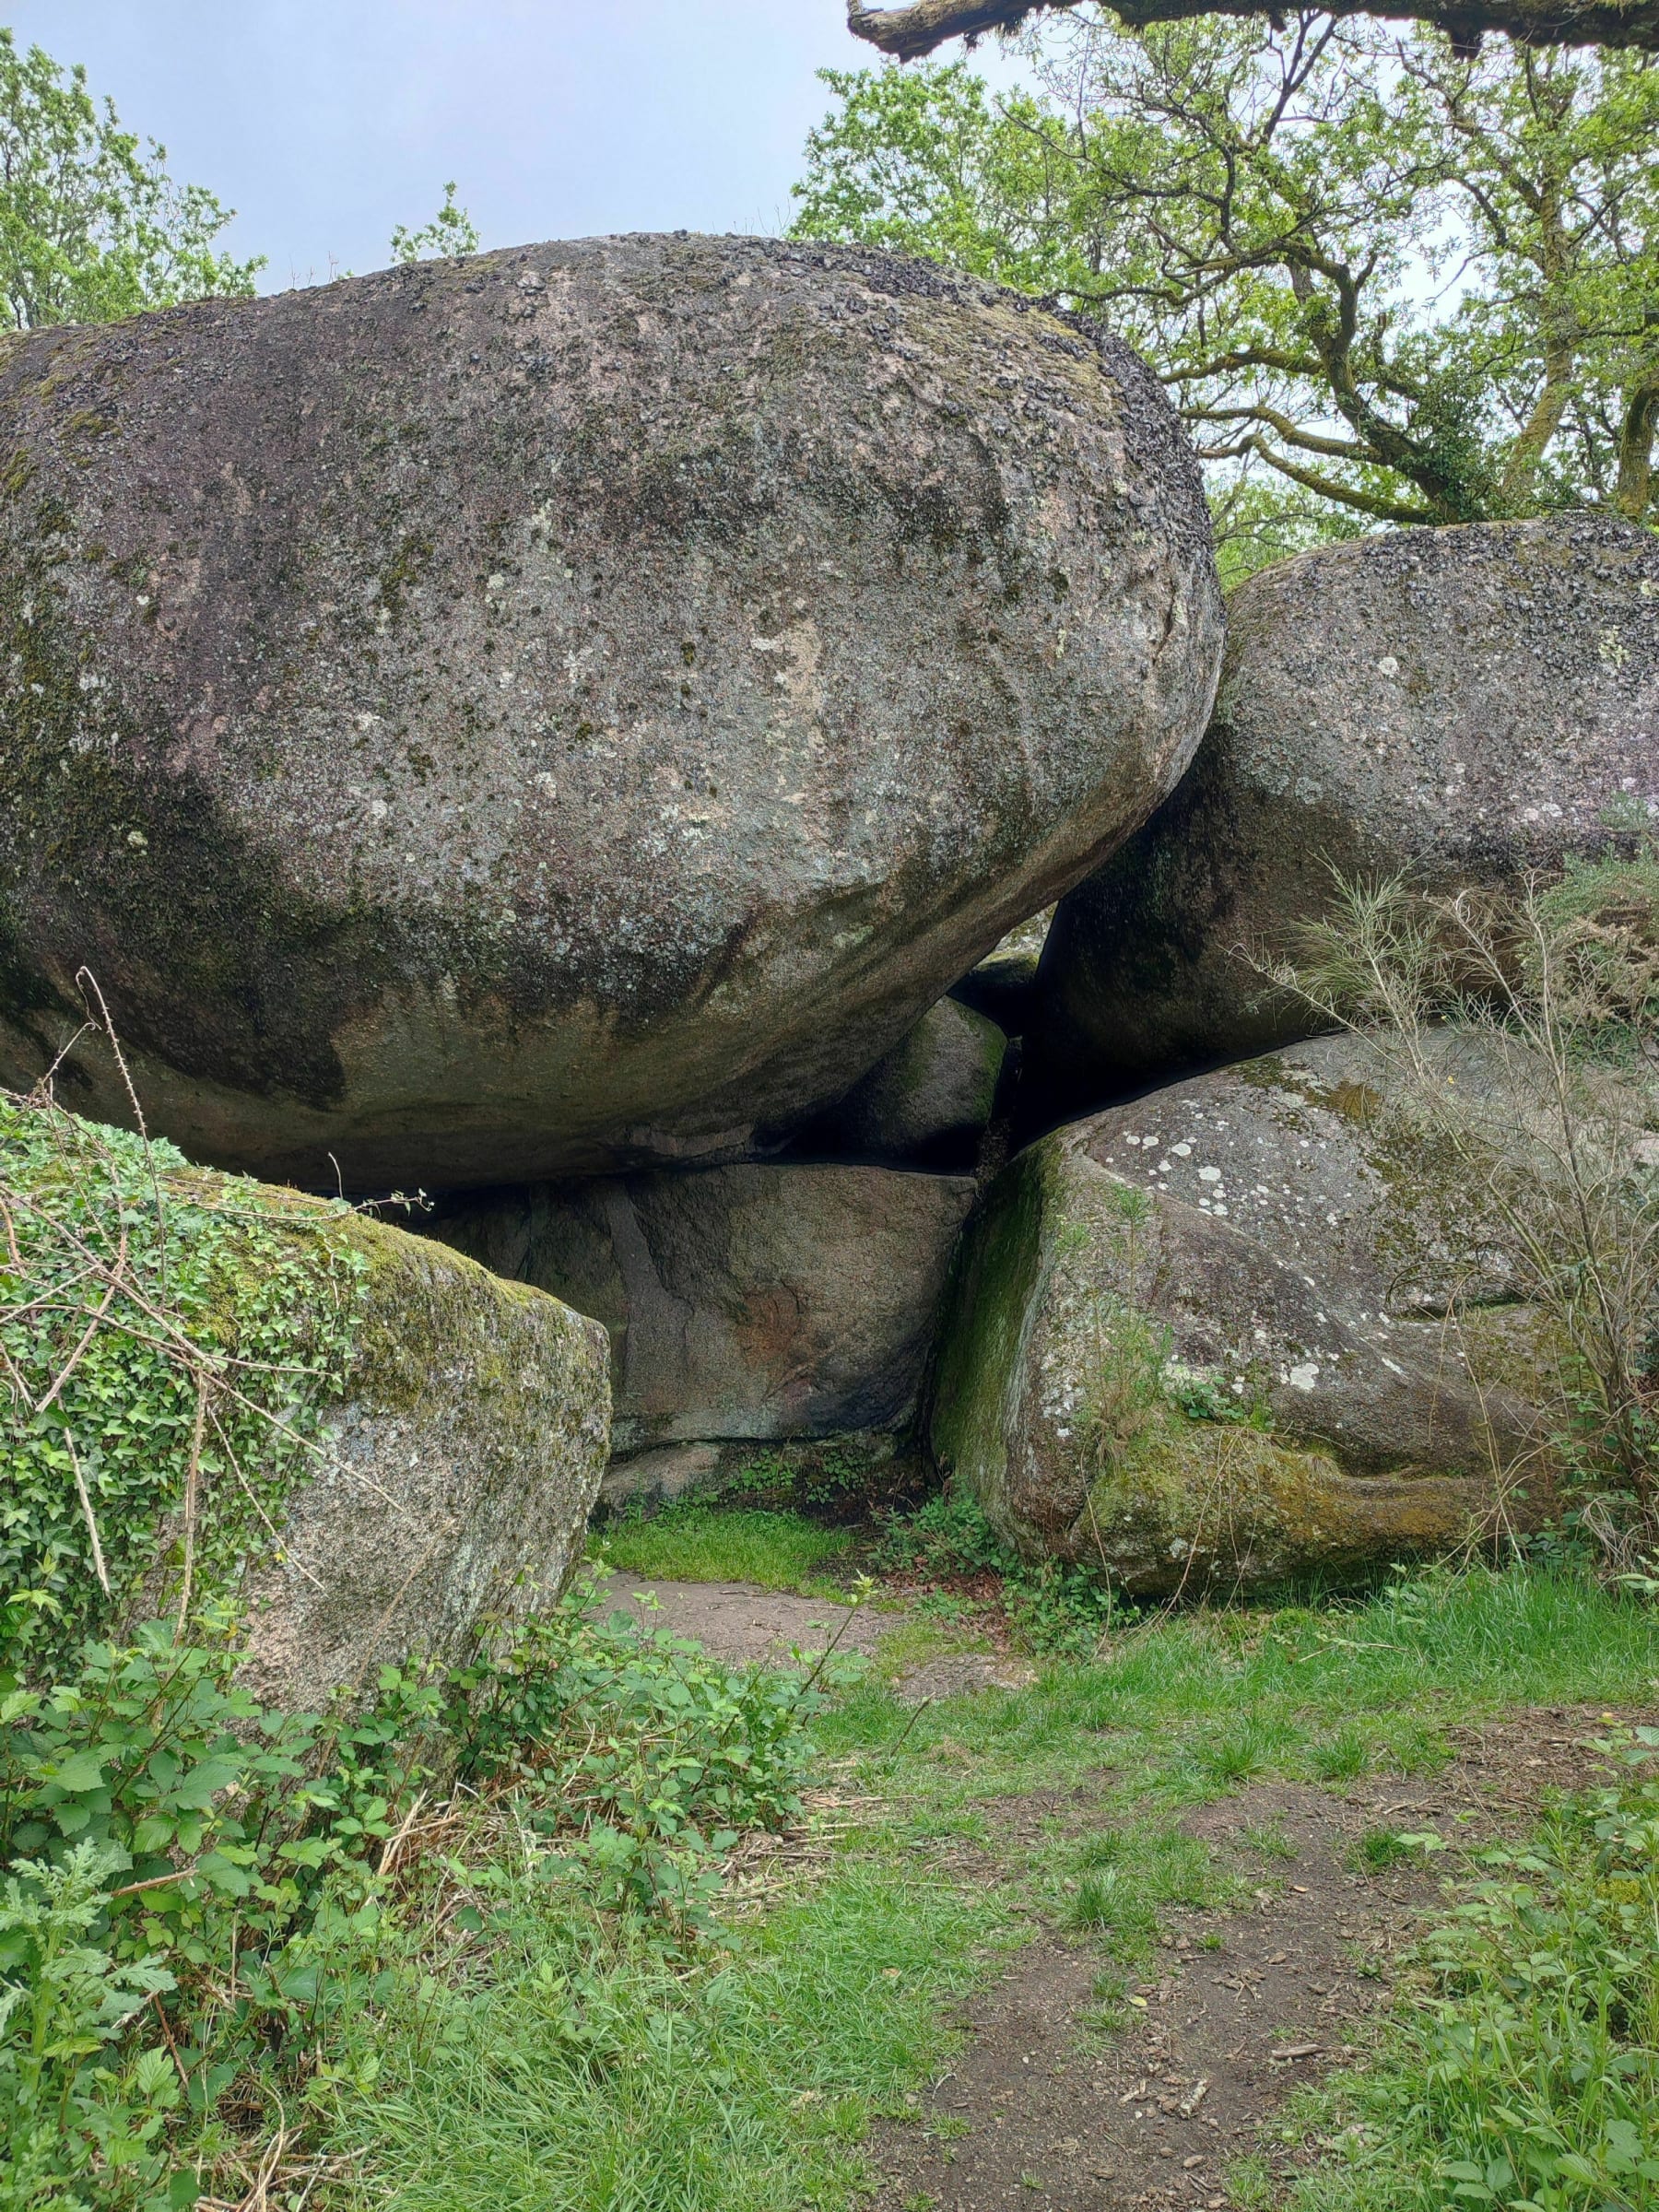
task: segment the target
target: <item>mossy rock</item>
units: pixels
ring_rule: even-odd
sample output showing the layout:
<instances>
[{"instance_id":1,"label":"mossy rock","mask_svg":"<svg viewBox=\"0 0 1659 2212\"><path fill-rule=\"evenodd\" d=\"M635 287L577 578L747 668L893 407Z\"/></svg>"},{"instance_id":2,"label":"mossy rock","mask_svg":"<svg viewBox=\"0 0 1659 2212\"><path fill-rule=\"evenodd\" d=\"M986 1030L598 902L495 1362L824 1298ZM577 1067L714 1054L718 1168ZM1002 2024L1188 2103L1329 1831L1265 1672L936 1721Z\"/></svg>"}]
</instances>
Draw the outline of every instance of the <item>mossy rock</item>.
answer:
<instances>
[{"instance_id":1,"label":"mossy rock","mask_svg":"<svg viewBox=\"0 0 1659 2212\"><path fill-rule=\"evenodd\" d=\"M1062 1129L1019 1154L996 1181L961 1253L942 1337L930 1431L935 1460L975 1495L996 1527L1025 1554L1096 1564L1135 1593L1265 1586L1306 1571L1339 1574L1535 1524L1549 1503L1555 1471L1547 1418L1515 1385L1549 1356L1546 1330L1514 1298L1460 1183L1386 1112L1385 1075L1366 1045L1333 1038L1196 1079Z\"/></svg>"},{"instance_id":2,"label":"mossy rock","mask_svg":"<svg viewBox=\"0 0 1659 2212\"><path fill-rule=\"evenodd\" d=\"M1517 888L1529 873L1633 845L1659 810L1659 543L1651 532L1610 515L1575 512L1520 522L1388 533L1316 549L1258 572L1230 594L1223 671L1212 724L1183 782L1156 817L1058 906L1038 978L1041 1077L1065 1095L1100 1095L1173 1071L1296 1041L1309 1027L1306 1006L1266 986L1241 952L1293 953L1296 929L1331 907L1334 875L1375 881L1406 870L1433 887Z\"/></svg>"},{"instance_id":3,"label":"mossy rock","mask_svg":"<svg viewBox=\"0 0 1659 2212\"><path fill-rule=\"evenodd\" d=\"M310 1705L337 1688L372 1684L378 1665L411 1654L459 1657L484 1625L554 1603L576 1569L609 1452L608 1343L604 1326L533 1287L503 1280L454 1251L383 1222L347 1214L331 1229L362 1262L362 1285L354 1350L338 1399L324 1411L314 1467L289 1493L276 1552L251 1566L243 1588L251 1635L250 1677L270 1702ZM321 1203L288 1196L290 1210Z\"/></svg>"},{"instance_id":4,"label":"mossy rock","mask_svg":"<svg viewBox=\"0 0 1659 2212\"><path fill-rule=\"evenodd\" d=\"M465 1256L342 1205L189 1166L171 1147L88 1123L50 1105L0 1094L0 1343L6 1360L0 1448L8 1483L0 1530L0 1665L31 1670L62 1661L82 1634L164 1610L190 1630L233 1612L250 1639L249 1678L271 1702L305 1706L372 1683L377 1666L410 1656L457 1656L488 1620L555 1598L573 1565L609 1449L607 1346L604 1328L529 1286L501 1281Z\"/></svg>"}]
</instances>

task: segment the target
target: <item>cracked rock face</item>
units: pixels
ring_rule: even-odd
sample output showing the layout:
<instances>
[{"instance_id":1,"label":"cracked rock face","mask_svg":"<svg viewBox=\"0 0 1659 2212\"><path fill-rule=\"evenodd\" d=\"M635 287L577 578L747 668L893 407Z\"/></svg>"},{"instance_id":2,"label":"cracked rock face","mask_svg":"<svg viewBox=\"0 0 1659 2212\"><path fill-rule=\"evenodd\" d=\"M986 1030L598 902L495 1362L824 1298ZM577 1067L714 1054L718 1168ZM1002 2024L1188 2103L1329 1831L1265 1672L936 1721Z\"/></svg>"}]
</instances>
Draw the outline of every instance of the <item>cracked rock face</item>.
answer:
<instances>
[{"instance_id":1,"label":"cracked rock face","mask_svg":"<svg viewBox=\"0 0 1659 2212\"><path fill-rule=\"evenodd\" d=\"M1116 339L1018 297L874 253L676 235L558 243L15 340L0 360L0 1079L30 1081L80 1019L79 968L95 972L129 1050L150 1121L203 1159L329 1187L469 1184L742 1157L845 1092L1007 928L1051 901L1139 825L1178 780L1209 713L1222 621L1197 466L1155 379ZM126 1101L99 1066L71 1054L59 1090L77 1109L120 1120Z\"/></svg>"},{"instance_id":2,"label":"cracked rock face","mask_svg":"<svg viewBox=\"0 0 1659 2212\"><path fill-rule=\"evenodd\" d=\"M1309 1569L1338 1571L1453 1546L1502 1513L1525 1524L1548 1490L1547 1424L1513 1385L1535 1374L1540 1342L1497 1248L1470 1217L1466 1178L1391 1110L1387 1065L1363 1041L1328 1038L1183 1083L1061 1129L1005 1169L971 1234L941 1343L932 1440L936 1453L1022 1551L1103 1564L1129 1589L1151 1593L1213 1582L1263 1585ZM1447 1038L1433 1047L1461 1081L1484 1079L1468 1049Z\"/></svg>"},{"instance_id":3,"label":"cracked rock face","mask_svg":"<svg viewBox=\"0 0 1659 2212\"><path fill-rule=\"evenodd\" d=\"M1434 886L1514 884L1525 870L1606 849L1618 823L1639 827L1659 816L1659 540L1630 524L1581 513L1530 522L1400 532L1319 550L1261 571L1230 595L1225 663L1213 723L1180 789L1112 860L1063 900L1046 944L1040 980L1041 1029L1047 1063L1062 1082L1118 1082L1292 1041L1307 1028L1307 1012L1269 994L1241 951L1287 948L1287 931L1329 906L1333 866L1352 879L1411 871Z\"/></svg>"},{"instance_id":4,"label":"cracked rock face","mask_svg":"<svg viewBox=\"0 0 1659 2212\"><path fill-rule=\"evenodd\" d=\"M502 1276L531 1284L604 1323L610 1335L617 1453L688 1441L824 1436L899 1428L913 1413L956 1241L975 1194L972 1179L855 1165L754 1164L476 1194L442 1206L431 1232Z\"/></svg>"}]
</instances>

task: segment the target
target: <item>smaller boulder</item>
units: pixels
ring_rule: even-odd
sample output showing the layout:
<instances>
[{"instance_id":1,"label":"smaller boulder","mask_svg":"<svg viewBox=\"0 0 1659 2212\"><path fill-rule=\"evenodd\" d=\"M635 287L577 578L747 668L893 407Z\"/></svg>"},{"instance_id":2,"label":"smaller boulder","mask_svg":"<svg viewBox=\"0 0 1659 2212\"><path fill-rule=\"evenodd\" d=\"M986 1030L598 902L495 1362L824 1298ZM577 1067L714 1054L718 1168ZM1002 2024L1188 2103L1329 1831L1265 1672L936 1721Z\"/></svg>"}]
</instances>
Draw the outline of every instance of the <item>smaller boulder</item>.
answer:
<instances>
[{"instance_id":1,"label":"smaller boulder","mask_svg":"<svg viewBox=\"0 0 1659 2212\"><path fill-rule=\"evenodd\" d=\"M872 1069L838 1105L802 1134L797 1148L935 1169L971 1169L992 1114L1008 1040L994 1022L947 997L935 1004L895 1049Z\"/></svg>"},{"instance_id":2,"label":"smaller boulder","mask_svg":"<svg viewBox=\"0 0 1659 2212\"><path fill-rule=\"evenodd\" d=\"M953 1251L975 1194L972 1180L861 1166L772 1163L535 1186L451 1201L431 1231L508 1277L531 1283L603 1322L611 1333L616 1449L620 1455L674 1443L824 1435L897 1428L913 1413Z\"/></svg>"},{"instance_id":3,"label":"smaller boulder","mask_svg":"<svg viewBox=\"0 0 1659 2212\"><path fill-rule=\"evenodd\" d=\"M379 1666L412 1656L461 1658L481 1620L509 1618L555 1602L574 1572L608 1457L608 1350L604 1327L538 1290L496 1277L460 1253L387 1224L348 1214L332 1226L357 1252L364 1287L355 1352L342 1399L328 1411L314 1472L292 1488L273 1553L252 1568L244 1586L251 1645L243 1674L263 1702L288 1709L316 1710L333 1692L372 1687ZM322 1202L281 1194L295 1217Z\"/></svg>"},{"instance_id":4,"label":"smaller boulder","mask_svg":"<svg viewBox=\"0 0 1659 2212\"><path fill-rule=\"evenodd\" d=\"M1352 880L1410 872L1428 888L1514 888L1528 872L1605 851L1617 834L1659 817L1659 539L1612 517L1577 513L1533 521L1390 533L1317 550L1262 571L1231 594L1221 682L1209 730L1171 799L1103 866L1061 901L1044 948L1038 988L1039 1067L1027 1066L1063 1100L1096 1099L1179 1070L1291 1042L1312 1026L1305 1004L1267 988L1247 956L1260 947L1283 954L1297 926L1329 908L1335 871Z\"/></svg>"},{"instance_id":5,"label":"smaller boulder","mask_svg":"<svg viewBox=\"0 0 1659 2212\"><path fill-rule=\"evenodd\" d=\"M1008 1038L1022 1038L1034 1018L1038 1008L1037 990L1042 949L1056 910L1053 906L1006 935L981 961L952 986L950 997L997 1024Z\"/></svg>"},{"instance_id":6,"label":"smaller boulder","mask_svg":"<svg viewBox=\"0 0 1659 2212\"><path fill-rule=\"evenodd\" d=\"M1535 1324L1466 1218L1466 1194L1389 1106L1371 1048L1339 1036L1195 1079L1065 1127L1028 1148L1002 1172L965 1247L941 1344L930 1438L936 1463L976 1495L995 1526L1024 1553L1097 1564L1134 1594L1266 1585L1301 1571L1348 1572L1407 1554L1441 1551L1500 1524L1527 1525L1548 1491L1547 1424L1513 1385L1535 1370Z\"/></svg>"},{"instance_id":7,"label":"smaller boulder","mask_svg":"<svg viewBox=\"0 0 1659 2212\"><path fill-rule=\"evenodd\" d=\"M572 1571L606 1462L610 1427L605 1331L539 1291L495 1278L466 1257L338 1204L193 1167L170 1144L90 1123L42 1098L0 1094L0 1277L7 1304L0 1433L0 1614L30 1667L65 1664L86 1633L124 1634L136 1621L166 1615L192 1627L229 1606L246 1640L245 1679L266 1704L307 1711L373 1686L382 1665L464 1656L483 1624L553 1601Z\"/></svg>"}]
</instances>

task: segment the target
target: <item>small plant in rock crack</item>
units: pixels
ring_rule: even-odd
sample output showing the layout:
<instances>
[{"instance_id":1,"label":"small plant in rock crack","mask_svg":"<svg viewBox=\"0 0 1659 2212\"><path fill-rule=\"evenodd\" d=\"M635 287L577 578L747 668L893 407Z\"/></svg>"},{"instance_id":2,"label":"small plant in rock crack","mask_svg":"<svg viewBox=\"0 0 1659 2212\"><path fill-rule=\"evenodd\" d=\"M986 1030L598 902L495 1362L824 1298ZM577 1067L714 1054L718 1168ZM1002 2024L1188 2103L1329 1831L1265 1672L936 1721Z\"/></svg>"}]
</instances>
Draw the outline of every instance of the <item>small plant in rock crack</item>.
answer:
<instances>
[{"instance_id":1,"label":"small plant in rock crack","mask_svg":"<svg viewBox=\"0 0 1659 2212\"><path fill-rule=\"evenodd\" d=\"M1090 1235L1081 1223L1076 1226L1075 1242L1086 1253L1089 1285L1080 1292L1082 1312L1078 1324L1087 1339L1080 1366L1081 1401L1075 1418L1083 1460L1095 1476L1105 1476L1118 1466L1153 1421L1166 1394L1164 1384L1173 1342L1169 1327L1151 1319L1135 1301L1145 1230L1154 1210L1150 1194L1135 1185L1113 1184L1110 1191L1111 1217ZM1102 1260L1116 1277L1116 1284L1101 1288L1093 1278Z\"/></svg>"}]
</instances>

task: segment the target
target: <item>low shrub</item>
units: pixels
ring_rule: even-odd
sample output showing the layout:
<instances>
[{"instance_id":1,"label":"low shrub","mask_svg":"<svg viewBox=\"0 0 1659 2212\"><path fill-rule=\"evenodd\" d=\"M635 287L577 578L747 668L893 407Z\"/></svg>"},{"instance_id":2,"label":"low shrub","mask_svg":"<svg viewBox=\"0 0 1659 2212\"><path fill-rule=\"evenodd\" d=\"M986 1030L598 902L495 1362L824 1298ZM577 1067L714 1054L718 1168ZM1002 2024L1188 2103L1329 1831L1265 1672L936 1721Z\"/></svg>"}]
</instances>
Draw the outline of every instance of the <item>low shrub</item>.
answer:
<instances>
[{"instance_id":1,"label":"low shrub","mask_svg":"<svg viewBox=\"0 0 1659 2212\"><path fill-rule=\"evenodd\" d=\"M1371 2067L1338 2089L1341 2159L1303 2184L1300 2200L1310 2207L1365 2206L1367 2212L1429 2212L1451 2205L1501 2206L1508 2212L1584 2212L1659 2206L1659 1784L1650 1763L1659 1752L1659 1730L1642 1728L1603 1741L1605 1752L1630 1764L1617 1781L1560 1804L1527 1847L1496 1846L1477 1854L1475 1874L1450 1886L1450 1912L1420 1946L1420 1978ZM1365 1857L1374 1865L1438 1837L1379 1838Z\"/></svg>"},{"instance_id":2,"label":"low shrub","mask_svg":"<svg viewBox=\"0 0 1659 2212\"><path fill-rule=\"evenodd\" d=\"M551 1615L516 1628L496 1655L451 1671L387 1668L367 1711L300 1717L264 1712L234 1680L239 1651L228 1627L213 1644L178 1642L170 1624L148 1623L126 1645L88 1642L73 1670L41 1687L13 1680L0 1705L0 2126L6 2159L0 2212L89 2203L151 2209L194 2201L196 2182L298 2084L324 2069L340 2024L386 1998L387 1924L416 1866L436 1843L465 1854L468 1817L510 1810L524 1859L582 1909L656 1925L671 1947L693 1941L719 1885L723 1858L745 1830L787 1822L810 1748L804 1724L815 1700L796 1678L732 1671L671 1639L586 1615L584 1592Z\"/></svg>"},{"instance_id":3,"label":"low shrub","mask_svg":"<svg viewBox=\"0 0 1659 2212\"><path fill-rule=\"evenodd\" d=\"M1041 1656L1088 1656L1124 1609L1104 1577L1088 1568L1055 1561L1028 1562L1004 1542L975 1500L951 1485L911 1513L888 1521L870 1558L876 1571L947 1581L990 1575L999 1578L1004 1606L1016 1633L1030 1651Z\"/></svg>"}]
</instances>

